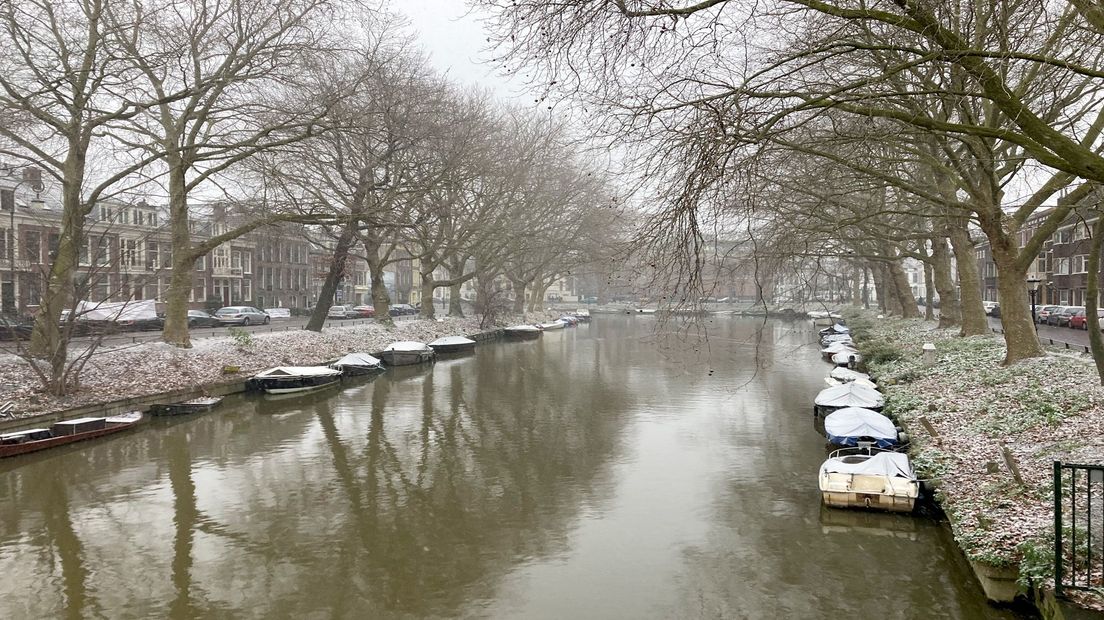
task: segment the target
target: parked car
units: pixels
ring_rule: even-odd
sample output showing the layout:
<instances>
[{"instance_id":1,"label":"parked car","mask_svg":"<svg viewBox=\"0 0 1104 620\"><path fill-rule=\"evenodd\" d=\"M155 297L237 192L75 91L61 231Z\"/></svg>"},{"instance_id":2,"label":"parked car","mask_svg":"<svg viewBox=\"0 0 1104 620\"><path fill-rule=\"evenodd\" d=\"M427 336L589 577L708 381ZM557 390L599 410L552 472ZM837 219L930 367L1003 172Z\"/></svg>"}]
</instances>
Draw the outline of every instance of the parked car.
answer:
<instances>
[{"instance_id":1,"label":"parked car","mask_svg":"<svg viewBox=\"0 0 1104 620\"><path fill-rule=\"evenodd\" d=\"M995 307L998 307L998 303L993 301L983 301L983 305L986 315L992 315L992 312Z\"/></svg>"},{"instance_id":2,"label":"parked car","mask_svg":"<svg viewBox=\"0 0 1104 620\"><path fill-rule=\"evenodd\" d=\"M1057 316L1056 325L1070 327L1070 322L1073 316L1079 312L1084 313L1084 306L1069 306L1064 308L1062 312Z\"/></svg>"},{"instance_id":3,"label":"parked car","mask_svg":"<svg viewBox=\"0 0 1104 620\"><path fill-rule=\"evenodd\" d=\"M335 305L330 307L327 314L327 318L336 319L340 319L359 318L359 313L353 309L353 307L349 305Z\"/></svg>"},{"instance_id":4,"label":"parked car","mask_svg":"<svg viewBox=\"0 0 1104 620\"><path fill-rule=\"evenodd\" d=\"M33 325L25 323L13 318L0 316L0 340L22 340L29 339L33 329Z\"/></svg>"},{"instance_id":5,"label":"parked car","mask_svg":"<svg viewBox=\"0 0 1104 620\"><path fill-rule=\"evenodd\" d=\"M1089 329L1089 314L1083 310L1079 310L1074 316L1070 317L1070 327L1076 330L1085 330ZM1096 311L1096 317L1104 317L1104 308L1098 308Z\"/></svg>"},{"instance_id":6,"label":"parked car","mask_svg":"<svg viewBox=\"0 0 1104 620\"><path fill-rule=\"evenodd\" d=\"M131 319L118 319L112 322L115 329L122 331L158 331L164 329L164 316L160 314L149 318Z\"/></svg>"},{"instance_id":7,"label":"parked car","mask_svg":"<svg viewBox=\"0 0 1104 620\"><path fill-rule=\"evenodd\" d=\"M218 320L221 325L240 325L245 326L253 324L268 324L271 318L265 313L257 308L245 306L230 306L221 308L215 312L214 317Z\"/></svg>"},{"instance_id":8,"label":"parked car","mask_svg":"<svg viewBox=\"0 0 1104 620\"><path fill-rule=\"evenodd\" d=\"M375 315L375 310L373 306L369 305L361 305L357 306L353 306L353 310L357 312L359 318L373 318Z\"/></svg>"},{"instance_id":9,"label":"parked car","mask_svg":"<svg viewBox=\"0 0 1104 620\"><path fill-rule=\"evenodd\" d=\"M418 309L409 304L392 304L389 309L389 315L394 316L413 315L418 314Z\"/></svg>"},{"instance_id":10,"label":"parked car","mask_svg":"<svg viewBox=\"0 0 1104 620\"><path fill-rule=\"evenodd\" d=\"M993 303L992 307L988 308L987 313L990 316L996 318L1001 318L1001 311L999 303Z\"/></svg>"},{"instance_id":11,"label":"parked car","mask_svg":"<svg viewBox=\"0 0 1104 620\"><path fill-rule=\"evenodd\" d=\"M203 311L195 310L189 310L187 314L188 318L188 324L189 328L202 327L217 327L221 325L220 321L215 317Z\"/></svg>"},{"instance_id":12,"label":"parked car","mask_svg":"<svg viewBox=\"0 0 1104 620\"><path fill-rule=\"evenodd\" d=\"M1058 325L1058 318L1064 310L1068 309L1068 306L1054 306L1052 310L1048 314L1045 322L1048 325L1054 326Z\"/></svg>"},{"instance_id":13,"label":"parked car","mask_svg":"<svg viewBox=\"0 0 1104 620\"><path fill-rule=\"evenodd\" d=\"M1037 307L1036 312L1036 321L1040 324L1045 324L1051 313L1061 308L1061 306L1053 305L1047 305L1045 306Z\"/></svg>"}]
</instances>

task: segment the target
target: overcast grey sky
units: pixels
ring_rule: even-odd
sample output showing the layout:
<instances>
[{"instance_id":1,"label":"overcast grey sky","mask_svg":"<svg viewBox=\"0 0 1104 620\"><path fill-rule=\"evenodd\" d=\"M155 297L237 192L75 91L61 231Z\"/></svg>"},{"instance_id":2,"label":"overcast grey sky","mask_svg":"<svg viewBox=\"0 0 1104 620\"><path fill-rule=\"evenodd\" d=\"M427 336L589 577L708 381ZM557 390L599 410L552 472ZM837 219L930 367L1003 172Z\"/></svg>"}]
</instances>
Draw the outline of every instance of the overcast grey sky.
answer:
<instances>
[{"instance_id":1,"label":"overcast grey sky","mask_svg":"<svg viewBox=\"0 0 1104 620\"><path fill-rule=\"evenodd\" d=\"M391 0L390 8L409 19L410 29L417 33L418 42L430 57L432 65L455 81L462 83L477 84L493 89L501 98L510 99L524 91L518 80L509 80L504 76L493 71L492 66L479 62L490 58L484 50L487 37L478 18L480 13L470 13L464 0Z\"/></svg>"}]
</instances>

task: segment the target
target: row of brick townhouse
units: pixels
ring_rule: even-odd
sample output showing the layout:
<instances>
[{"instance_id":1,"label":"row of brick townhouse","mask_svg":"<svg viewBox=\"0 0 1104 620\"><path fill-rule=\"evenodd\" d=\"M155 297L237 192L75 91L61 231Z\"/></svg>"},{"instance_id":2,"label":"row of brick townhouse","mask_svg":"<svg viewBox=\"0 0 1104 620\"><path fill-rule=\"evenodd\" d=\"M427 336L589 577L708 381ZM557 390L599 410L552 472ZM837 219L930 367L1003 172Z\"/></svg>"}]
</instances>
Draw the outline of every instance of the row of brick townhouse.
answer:
<instances>
[{"instance_id":1,"label":"row of brick townhouse","mask_svg":"<svg viewBox=\"0 0 1104 620\"><path fill-rule=\"evenodd\" d=\"M1087 284L1090 277L1096 277L1104 290L1104 279L1099 271L1095 274L1088 274L1088 256L1090 249L1090 232L1098 216L1094 209L1082 208L1071 213L1044 244L1027 275L1028 280L1040 281L1036 300L1039 305L1049 304L1081 306L1085 304ZM981 275L983 300L999 302L997 285L998 273L987 241L982 235L976 248ZM1020 236L1020 248L1024 247L1038 226L1052 210L1047 208L1026 221Z\"/></svg>"}]
</instances>

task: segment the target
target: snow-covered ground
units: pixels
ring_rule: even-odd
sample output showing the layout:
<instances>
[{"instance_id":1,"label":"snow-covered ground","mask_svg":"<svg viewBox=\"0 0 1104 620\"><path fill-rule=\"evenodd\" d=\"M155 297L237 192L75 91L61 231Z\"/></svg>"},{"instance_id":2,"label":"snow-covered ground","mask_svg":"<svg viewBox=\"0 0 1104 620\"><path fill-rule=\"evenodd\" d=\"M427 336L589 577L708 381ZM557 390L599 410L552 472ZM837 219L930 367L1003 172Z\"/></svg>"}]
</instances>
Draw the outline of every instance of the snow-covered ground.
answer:
<instances>
[{"instance_id":1,"label":"snow-covered ground","mask_svg":"<svg viewBox=\"0 0 1104 620\"><path fill-rule=\"evenodd\" d=\"M939 485L938 499L950 520L956 540L971 559L995 566L1020 566L1021 574L1048 575L1046 556L1053 547L1053 461L1104 464L1104 391L1090 357L1056 351L1044 358L1030 359L1003 368L1004 341L988 336L959 338L954 330L937 330L932 323L918 320L875 319L867 313L848 318L863 351L899 349L902 359L871 363L871 370L887 395L887 410L911 435L913 463L922 477L935 479ZM920 352L925 341L937 346L938 362L933 368L923 368ZM1013 478L1000 452L1007 445L1026 484L1021 487ZM924 416L937 431L938 441L923 428L920 419Z\"/></svg>"},{"instance_id":2,"label":"snow-covered ground","mask_svg":"<svg viewBox=\"0 0 1104 620\"><path fill-rule=\"evenodd\" d=\"M14 404L13 414L22 417L57 411L78 406L158 393L247 377L270 367L284 365L314 365L337 358L351 352L377 352L393 341L406 340L429 342L442 336L475 334L481 331L478 319L444 318L436 321L416 320L398 322L392 327L376 324L327 327L321 334L304 330L250 334L248 344L229 336L196 340L192 349L182 349L158 342L102 347L96 350L81 374L80 390L70 397L58 398L42 393L39 381L27 362L12 354L0 356L0 404L10 401ZM506 317L506 324L546 322L560 315L540 313L524 317ZM241 370L232 376L222 373L225 366L237 366Z\"/></svg>"}]
</instances>

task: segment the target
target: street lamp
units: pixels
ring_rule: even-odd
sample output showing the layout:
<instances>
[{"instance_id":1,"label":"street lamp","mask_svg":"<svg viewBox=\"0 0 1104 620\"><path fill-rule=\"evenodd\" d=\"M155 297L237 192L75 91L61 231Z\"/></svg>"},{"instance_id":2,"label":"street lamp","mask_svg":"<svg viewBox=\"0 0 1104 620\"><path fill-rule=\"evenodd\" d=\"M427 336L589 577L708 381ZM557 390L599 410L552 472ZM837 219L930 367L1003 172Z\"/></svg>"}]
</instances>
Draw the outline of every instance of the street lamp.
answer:
<instances>
[{"instance_id":1,"label":"street lamp","mask_svg":"<svg viewBox=\"0 0 1104 620\"><path fill-rule=\"evenodd\" d=\"M1038 327L1036 313L1036 300L1039 286L1042 281L1037 278L1028 278L1027 281L1029 294L1031 301L1031 307L1033 323L1035 326L1036 332Z\"/></svg>"}]
</instances>

